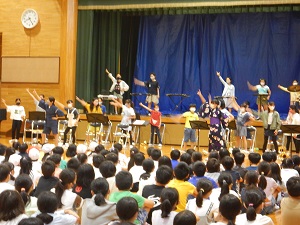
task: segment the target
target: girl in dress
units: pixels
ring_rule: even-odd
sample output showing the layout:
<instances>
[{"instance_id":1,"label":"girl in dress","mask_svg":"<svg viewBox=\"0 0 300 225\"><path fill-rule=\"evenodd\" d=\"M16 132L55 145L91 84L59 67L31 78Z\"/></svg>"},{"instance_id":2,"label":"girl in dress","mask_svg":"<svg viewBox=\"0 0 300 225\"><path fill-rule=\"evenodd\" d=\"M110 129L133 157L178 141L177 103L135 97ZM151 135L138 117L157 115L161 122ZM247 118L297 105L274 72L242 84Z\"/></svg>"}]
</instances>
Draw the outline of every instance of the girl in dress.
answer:
<instances>
[{"instance_id":1,"label":"girl in dress","mask_svg":"<svg viewBox=\"0 0 300 225\"><path fill-rule=\"evenodd\" d=\"M220 72L216 72L216 76L217 75L224 86L223 92L222 93L222 97L224 97L225 107L227 107L229 111L230 112L231 112L233 107L232 104L234 98L230 98L233 97L235 97L235 88L230 77L226 77L226 83L222 77L221 78Z\"/></svg>"}]
</instances>

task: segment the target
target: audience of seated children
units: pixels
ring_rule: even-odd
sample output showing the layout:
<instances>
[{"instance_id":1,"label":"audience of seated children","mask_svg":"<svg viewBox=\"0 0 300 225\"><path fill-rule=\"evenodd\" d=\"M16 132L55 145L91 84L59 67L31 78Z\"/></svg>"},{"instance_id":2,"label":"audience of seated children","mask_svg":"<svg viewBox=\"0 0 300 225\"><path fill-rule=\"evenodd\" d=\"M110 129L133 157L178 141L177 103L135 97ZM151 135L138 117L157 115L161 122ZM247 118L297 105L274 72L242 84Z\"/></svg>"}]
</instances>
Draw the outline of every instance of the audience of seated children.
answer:
<instances>
[{"instance_id":1,"label":"audience of seated children","mask_svg":"<svg viewBox=\"0 0 300 225\"><path fill-rule=\"evenodd\" d=\"M225 156L221 161L223 166L225 170L226 171L222 171L221 174L223 173L227 173L231 174L233 182L232 189L233 190L236 192L240 191L239 190L238 187L239 183L243 181L243 180L238 172L233 170L234 163L234 159L233 158L229 156Z\"/></svg>"},{"instance_id":2,"label":"audience of seated children","mask_svg":"<svg viewBox=\"0 0 300 225\"><path fill-rule=\"evenodd\" d=\"M172 169L167 166L162 166L157 169L155 179L155 184L149 185L147 185L143 188L142 195L145 198L154 201L154 205L152 209L150 210L148 215L147 222L148 224L152 224L152 212L160 208L160 204L161 204L160 200L161 192L170 181L173 177L173 173Z\"/></svg>"},{"instance_id":3,"label":"audience of seated children","mask_svg":"<svg viewBox=\"0 0 300 225\"><path fill-rule=\"evenodd\" d=\"M33 193L33 196L38 197L39 197L40 193L41 193L44 191L49 191L53 188L55 187L59 180L58 178L54 176L55 169L55 165L53 161L47 160L42 164L42 172L43 176L41 176L37 185Z\"/></svg>"},{"instance_id":4,"label":"audience of seated children","mask_svg":"<svg viewBox=\"0 0 300 225\"><path fill-rule=\"evenodd\" d=\"M109 184L105 178L96 178L91 184L91 190L93 197L85 199L82 207L81 214L81 224L93 225L106 224L112 221L119 219L116 212L116 203L111 202L107 200L110 193L109 188Z\"/></svg>"},{"instance_id":5,"label":"audience of seated children","mask_svg":"<svg viewBox=\"0 0 300 225\"><path fill-rule=\"evenodd\" d=\"M283 225L287 225L298 224L300 220L300 212L299 214L300 206L300 178L298 177L290 177L286 183L286 185L289 197L283 198L281 202L281 224Z\"/></svg>"},{"instance_id":6,"label":"audience of seated children","mask_svg":"<svg viewBox=\"0 0 300 225\"><path fill-rule=\"evenodd\" d=\"M125 197L132 197L137 201L139 209L139 213L138 218L139 221L142 225L146 221L148 213L153 206L154 206L154 202L151 200L146 199L143 197L133 193L130 191L133 185L133 180L132 176L129 172L125 171L120 171L116 176L116 185L119 190L118 192L115 192L110 195L109 200L116 203L120 200Z\"/></svg>"},{"instance_id":7,"label":"audience of seated children","mask_svg":"<svg viewBox=\"0 0 300 225\"><path fill-rule=\"evenodd\" d=\"M214 211L218 209L219 204L210 200L210 196L212 192L213 187L211 181L205 178L198 180L197 185L198 186L196 186L198 194L196 198L189 200L186 206L186 209L191 211L195 213L195 214L199 219L198 225L206 225L210 224L213 220L213 215Z\"/></svg>"},{"instance_id":8,"label":"audience of seated children","mask_svg":"<svg viewBox=\"0 0 300 225\"><path fill-rule=\"evenodd\" d=\"M180 155L180 151L177 149L175 149L171 151L170 154L172 166L173 169L176 167L179 162L178 159L179 161Z\"/></svg>"},{"instance_id":9,"label":"audience of seated children","mask_svg":"<svg viewBox=\"0 0 300 225\"><path fill-rule=\"evenodd\" d=\"M23 200L22 200L21 196L17 191L13 190L4 190L0 195L0 223L1 225L12 224L10 225L18 224L23 218L27 218L28 217L25 213L25 209Z\"/></svg>"},{"instance_id":10,"label":"audience of seated children","mask_svg":"<svg viewBox=\"0 0 300 225\"><path fill-rule=\"evenodd\" d=\"M177 189L179 194L179 203L177 206L177 210L175 211L179 212L185 209L186 204L188 196L190 195L197 196L197 192L195 186L187 181L186 181L189 177L190 172L189 167L185 162L181 162L174 168L174 172L175 178L169 182L168 187L172 187Z\"/></svg>"},{"instance_id":11,"label":"audience of seated children","mask_svg":"<svg viewBox=\"0 0 300 225\"><path fill-rule=\"evenodd\" d=\"M102 162L99 169L100 169L100 172L104 178L108 181L109 185L110 194L114 193L114 192L118 191L118 188L116 186L116 182L115 178L116 172L116 168L112 161L105 161L103 162Z\"/></svg>"},{"instance_id":12,"label":"audience of seated children","mask_svg":"<svg viewBox=\"0 0 300 225\"><path fill-rule=\"evenodd\" d=\"M206 164L206 171L204 175L204 176L212 178L216 183L218 182L218 178L220 175L220 164L219 160L218 160L214 158L209 158Z\"/></svg>"},{"instance_id":13,"label":"audience of seated children","mask_svg":"<svg viewBox=\"0 0 300 225\"><path fill-rule=\"evenodd\" d=\"M160 209L153 211L152 216L152 225L163 225L161 224L168 225L173 225L173 220L177 213L175 210L177 205L179 201L179 194L176 188L164 188L161 193L160 200L161 202Z\"/></svg>"},{"instance_id":14,"label":"audience of seated children","mask_svg":"<svg viewBox=\"0 0 300 225\"><path fill-rule=\"evenodd\" d=\"M261 159L261 157L259 153L255 153L251 152L248 156L249 161L250 165L251 166L246 167L247 171L252 170L257 171L257 168L259 163Z\"/></svg>"},{"instance_id":15,"label":"audience of seated children","mask_svg":"<svg viewBox=\"0 0 300 225\"><path fill-rule=\"evenodd\" d=\"M274 225L274 224L271 218L267 216L263 215L261 215L261 212L263 208L263 203L264 201L263 196L259 190L257 189L252 189L245 194L244 205L246 209L246 213L241 214L236 217L236 224L251 225L251 224L268 225Z\"/></svg>"},{"instance_id":16,"label":"audience of seated children","mask_svg":"<svg viewBox=\"0 0 300 225\"><path fill-rule=\"evenodd\" d=\"M118 201L116 207L116 212L119 218L119 221L115 222L109 223L109 225L132 225L137 224L139 217L139 208L138 203L136 199L132 197L124 197Z\"/></svg>"},{"instance_id":17,"label":"audience of seated children","mask_svg":"<svg viewBox=\"0 0 300 225\"><path fill-rule=\"evenodd\" d=\"M57 224L70 225L74 225L80 221L80 219L78 215L72 210L68 209L69 210L58 210L58 201L56 195L52 192L48 191L44 191L46 192L43 192L39 195L37 203L38 207L38 211L32 215L32 217L36 217L42 220L44 224L59 225Z\"/></svg>"}]
</instances>

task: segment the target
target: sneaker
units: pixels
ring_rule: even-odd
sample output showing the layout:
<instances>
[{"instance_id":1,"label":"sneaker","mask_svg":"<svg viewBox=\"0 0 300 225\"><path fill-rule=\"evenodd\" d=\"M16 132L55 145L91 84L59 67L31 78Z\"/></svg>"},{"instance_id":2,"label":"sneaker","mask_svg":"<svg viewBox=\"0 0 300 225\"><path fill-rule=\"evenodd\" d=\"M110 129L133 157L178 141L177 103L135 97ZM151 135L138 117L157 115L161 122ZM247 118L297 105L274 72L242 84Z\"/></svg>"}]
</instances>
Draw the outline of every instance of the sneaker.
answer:
<instances>
[{"instance_id":1,"label":"sneaker","mask_svg":"<svg viewBox=\"0 0 300 225\"><path fill-rule=\"evenodd\" d=\"M149 142L148 146L151 147L154 145L150 143Z\"/></svg>"},{"instance_id":2,"label":"sneaker","mask_svg":"<svg viewBox=\"0 0 300 225\"><path fill-rule=\"evenodd\" d=\"M158 147L162 147L162 144L158 144Z\"/></svg>"}]
</instances>

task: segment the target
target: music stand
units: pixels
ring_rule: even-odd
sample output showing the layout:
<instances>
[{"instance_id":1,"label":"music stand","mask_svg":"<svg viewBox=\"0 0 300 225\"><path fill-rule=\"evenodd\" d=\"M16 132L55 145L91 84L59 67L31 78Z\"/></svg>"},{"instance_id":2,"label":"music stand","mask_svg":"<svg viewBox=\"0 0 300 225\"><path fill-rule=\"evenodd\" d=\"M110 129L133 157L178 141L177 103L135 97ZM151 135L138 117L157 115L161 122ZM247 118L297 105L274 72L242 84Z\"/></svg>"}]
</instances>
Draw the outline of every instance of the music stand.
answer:
<instances>
[{"instance_id":1,"label":"music stand","mask_svg":"<svg viewBox=\"0 0 300 225\"><path fill-rule=\"evenodd\" d=\"M300 133L300 125L292 125L282 124L280 128L281 129L283 133L290 133L291 137L291 141L292 141L292 137L293 139L292 134L295 133ZM292 157L292 146L290 149L290 157Z\"/></svg>"},{"instance_id":2,"label":"music stand","mask_svg":"<svg viewBox=\"0 0 300 225\"><path fill-rule=\"evenodd\" d=\"M146 121L138 119L134 121L131 125L137 127L138 131L137 129L137 135L135 135L135 136L137 140L134 140L137 141L138 146L140 147L140 128L142 127L146 127L149 123L149 121Z\"/></svg>"},{"instance_id":3,"label":"music stand","mask_svg":"<svg viewBox=\"0 0 300 225\"><path fill-rule=\"evenodd\" d=\"M208 130L210 129L208 125L206 120L195 120L193 121L189 121L192 129L197 129L198 131L198 151L200 151L200 129L204 130Z\"/></svg>"},{"instance_id":4,"label":"music stand","mask_svg":"<svg viewBox=\"0 0 300 225\"><path fill-rule=\"evenodd\" d=\"M232 130L236 130L237 129L236 125L236 121L234 119L232 122L231 120L228 124L227 128L225 129L229 129L228 136L226 136L226 140L224 141L228 141L226 142L230 143L230 135Z\"/></svg>"},{"instance_id":5,"label":"music stand","mask_svg":"<svg viewBox=\"0 0 300 225\"><path fill-rule=\"evenodd\" d=\"M45 120L45 112L39 111L29 111L29 120L34 121Z\"/></svg>"},{"instance_id":6,"label":"music stand","mask_svg":"<svg viewBox=\"0 0 300 225\"><path fill-rule=\"evenodd\" d=\"M87 114L86 115L88 123L90 123L90 125L94 127L94 131L95 141L96 139L96 127L100 127L101 125L99 124L104 123L107 121L107 118L104 118L104 115L99 113L89 113Z\"/></svg>"},{"instance_id":7,"label":"music stand","mask_svg":"<svg viewBox=\"0 0 300 225\"><path fill-rule=\"evenodd\" d=\"M190 97L186 94L174 94L170 93L165 95L168 96L172 102L175 106L175 108L171 111L173 112L178 109L181 104L185 98ZM180 100L177 105L172 97L180 97Z\"/></svg>"}]
</instances>

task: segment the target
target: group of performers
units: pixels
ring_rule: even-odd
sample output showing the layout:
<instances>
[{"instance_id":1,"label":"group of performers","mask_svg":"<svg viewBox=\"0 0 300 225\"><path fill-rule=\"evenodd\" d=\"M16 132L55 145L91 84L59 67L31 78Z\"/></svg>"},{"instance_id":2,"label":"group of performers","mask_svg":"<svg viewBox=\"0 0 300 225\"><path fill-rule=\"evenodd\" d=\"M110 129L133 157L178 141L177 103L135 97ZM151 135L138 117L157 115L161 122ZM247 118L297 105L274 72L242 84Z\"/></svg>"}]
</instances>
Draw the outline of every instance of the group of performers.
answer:
<instances>
[{"instance_id":1,"label":"group of performers","mask_svg":"<svg viewBox=\"0 0 300 225\"><path fill-rule=\"evenodd\" d=\"M248 89L257 92L258 97L256 102L258 106L257 112L249 108L249 104L245 102L240 105L236 103L235 92L235 88L230 77L222 78L220 72L215 72L224 87L222 95L212 100L210 96L207 102L200 90L197 93L202 103L199 112L196 111L196 104L191 104L188 112L182 114L181 116L186 118L184 134L184 150L190 140L192 147L194 147L196 140L195 130L191 129L190 121L199 119L199 117L210 119L209 143L209 151L214 150L218 150L225 147L224 130L227 126L229 122L233 121L232 109L237 110L235 137L236 135L236 146L247 150L247 128L256 117L262 119L264 130L264 138L263 151L267 150L266 149L269 137L272 139L276 152L278 152L277 137L278 132L282 123L300 125L300 117L298 113L300 91L300 87L297 81L293 81L292 85L288 88L278 85L278 88L291 94L291 103L287 121L281 122L279 113L276 111L274 102L269 102L271 91L267 85L265 79L260 79L259 84L254 86L247 81ZM75 134L80 116L77 109L73 107L73 100L68 100L66 106L51 97L46 101L44 95L38 95L35 90L31 93L28 88L27 91L34 100L36 107L36 111L45 111L45 123L42 135L42 142L44 143L47 135L52 132L54 136L56 146L58 143L58 119L66 119L62 110L66 110L68 123L65 131L63 144L66 144L66 136L71 129L72 131L72 139L75 143ZM141 81L135 78L133 84L146 87L148 94L146 98L147 106L140 103L140 106L149 111L151 128L151 135L150 144L153 144L153 137L154 133L158 134L159 144L161 147L162 141L158 131L161 125L161 113L158 106L160 94L160 88L155 73L151 73L149 81ZM111 99L111 105L115 106L115 113L118 114L118 108L122 108L122 124L130 124L136 118L132 101L128 98L123 105L123 96L124 92L128 91L129 87L118 73L115 78L106 68L107 76L113 81L110 90L115 97ZM3 103L11 114L12 124L12 139L18 139L22 122L25 118L25 111L23 106L20 106L21 101L18 97L15 105L8 106L3 98ZM85 109L87 113L93 113L106 114L106 108L102 103L102 98L93 98L90 103L76 96L76 100L80 102ZM293 134L293 137L288 136L287 141L287 148L288 150L292 137L295 144L297 154L300 150L300 134ZM130 125L124 130L131 131ZM151 108L153 102L154 109ZM133 141L131 136L131 140L131 144Z\"/></svg>"}]
</instances>

